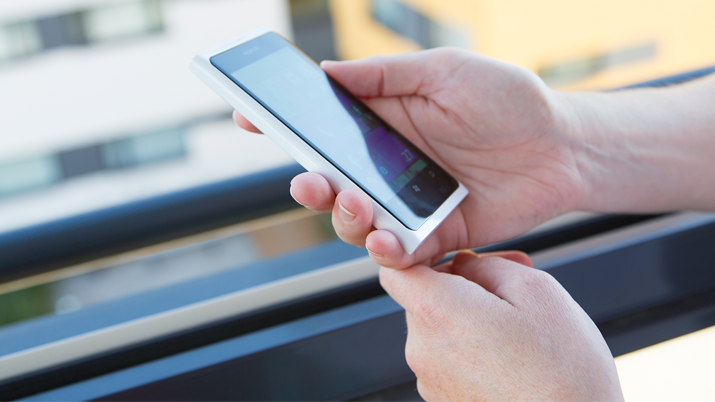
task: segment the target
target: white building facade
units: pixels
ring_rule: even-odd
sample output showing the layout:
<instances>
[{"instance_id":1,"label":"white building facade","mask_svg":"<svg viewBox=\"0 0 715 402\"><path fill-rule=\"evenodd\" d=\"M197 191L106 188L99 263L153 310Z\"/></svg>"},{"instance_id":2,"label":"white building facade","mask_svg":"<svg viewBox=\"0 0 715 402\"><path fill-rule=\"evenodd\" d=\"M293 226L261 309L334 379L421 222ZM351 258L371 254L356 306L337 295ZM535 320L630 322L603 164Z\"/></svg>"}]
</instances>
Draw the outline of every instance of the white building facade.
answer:
<instances>
[{"instance_id":1,"label":"white building facade","mask_svg":"<svg viewBox=\"0 0 715 402\"><path fill-rule=\"evenodd\" d=\"M25 0L0 4L0 232L184 189L290 163L292 159L265 137L240 132L230 119L230 107L189 72L186 66L193 54L259 26L268 26L291 38L289 7L286 0L52 0Z\"/></svg>"}]
</instances>

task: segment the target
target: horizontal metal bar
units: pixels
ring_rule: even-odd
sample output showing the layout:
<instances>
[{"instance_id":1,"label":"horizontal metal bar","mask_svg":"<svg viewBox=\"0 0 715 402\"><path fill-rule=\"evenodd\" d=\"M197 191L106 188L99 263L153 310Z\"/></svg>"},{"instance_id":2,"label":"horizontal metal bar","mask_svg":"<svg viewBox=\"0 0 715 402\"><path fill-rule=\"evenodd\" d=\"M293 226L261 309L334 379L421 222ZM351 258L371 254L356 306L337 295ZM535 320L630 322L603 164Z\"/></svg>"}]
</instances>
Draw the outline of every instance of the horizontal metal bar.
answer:
<instances>
[{"instance_id":1,"label":"horizontal metal bar","mask_svg":"<svg viewBox=\"0 0 715 402\"><path fill-rule=\"evenodd\" d=\"M65 266L79 263L224 226L265 216L298 207L288 191L292 178L305 170L296 164L275 169L105 209L0 234L0 283Z\"/></svg>"},{"instance_id":2,"label":"horizontal metal bar","mask_svg":"<svg viewBox=\"0 0 715 402\"><path fill-rule=\"evenodd\" d=\"M708 67L658 79L653 80L617 89L618 90L625 90L650 87L662 87L679 84L706 76L715 72L715 66Z\"/></svg>"},{"instance_id":3,"label":"horizontal metal bar","mask_svg":"<svg viewBox=\"0 0 715 402\"><path fill-rule=\"evenodd\" d=\"M533 258L537 267L550 273L561 283L596 323L609 321L648 308L697 294L715 286L715 264L706 252L715 242L715 214L695 213L682 213L648 221L534 254Z\"/></svg>"},{"instance_id":4,"label":"horizontal metal bar","mask_svg":"<svg viewBox=\"0 0 715 402\"><path fill-rule=\"evenodd\" d=\"M304 272L366 254L364 250L336 241L321 246L265 261L210 277L79 311L66 316L49 316L0 331L0 353L10 353L85 333L90 331L192 303L226 293L226 289L236 286L246 288ZM253 312L247 316L235 317L161 338L113 349L104 354L71 361L0 382L0 394L13 398L48 389L188 350L206 344L226 339L329 309L384 293L376 279L370 283L360 284L344 289L334 289L330 295L315 294L302 301L295 301L283 306L277 304L268 311ZM573 240L616 229L655 217L599 216L581 220L570 220L563 226L544 230L504 243L505 247L526 250L531 252L560 245L567 239ZM175 307L167 306L167 301L171 302ZM129 311L134 318L126 317Z\"/></svg>"},{"instance_id":5,"label":"horizontal metal bar","mask_svg":"<svg viewBox=\"0 0 715 402\"><path fill-rule=\"evenodd\" d=\"M90 399L131 400L138 398L144 400L344 400L414 379L404 359L405 326L404 311L386 295L375 298L181 354L158 360L124 371L113 373L30 397L29 400L86 400Z\"/></svg>"},{"instance_id":6,"label":"horizontal metal bar","mask_svg":"<svg viewBox=\"0 0 715 402\"><path fill-rule=\"evenodd\" d=\"M402 353L404 330L404 317L394 312L382 314L376 309L376 316L365 321L365 327L338 327L320 337L296 341L289 337L273 349L241 356L227 355L225 359L197 369L191 359L202 358L199 348L115 372L60 389L58 392L85 392L100 384L114 384L127 376L137 379L143 378L139 373L152 373L154 380L126 388L119 394L110 394L114 388L106 388L104 397L112 399L180 399L183 391L193 398L201 397L190 390L204 389L209 384L219 388L217 399L245 399L243 394L255 399L274 398L275 389L266 386L267 382L296 384L307 381L314 385L314 393L300 394L302 388L284 389L282 396L288 399L335 399L360 396L352 393L358 383L366 393L402 383L410 379L388 377L392 383L376 381L365 383L349 378L362 376L367 372L381 372L383 365L399 372L407 370ZM715 214L682 213L641 223L532 254L537 266L548 269L587 311L602 315L595 319L600 326L615 314L622 314L622 318L634 313L629 297L632 292L622 291L616 294L607 291L621 282L640 281L641 289L636 293L653 298L637 305L643 306L667 300L662 298L663 280L671 279L671 296L686 298L705 288L715 289L715 275L699 276L699 288L673 286L694 271L681 269L680 256L703 253L712 243L696 241L704 236L715 236ZM350 340L359 339L371 348L386 342L399 349L372 362L362 362ZM674 275L664 278L648 264L634 264L643 254L644 247L650 247L648 252L665 259L661 269ZM606 335L607 342L621 345L618 353L627 352L622 347L629 331L639 331L639 326ZM184 372L176 365L171 365L173 371L160 375L164 362L171 361L177 364L185 357L188 365ZM371 332L378 321L384 326L392 327L392 332L376 335L358 328L370 328ZM622 311L601 310L601 304L612 299L624 307ZM309 367L311 369L280 371L273 365L282 361L286 367ZM635 343L630 339L627 347L647 347L651 337ZM697 269L715 271L710 262L697 264ZM321 348L325 343L343 344L328 352ZM250 384L237 379L251 372ZM307 361L332 362L312 367ZM659 277L656 281L643 280L649 274ZM335 388L330 380L344 385L339 389ZM230 383L232 387L221 387L223 381ZM326 388L335 393L320 394ZM290 328L290 321L279 328ZM276 371L265 371L266 364ZM56 397L70 394L47 394ZM681 247L679 242L685 242L687 247ZM332 371L346 374L341 376Z\"/></svg>"},{"instance_id":7,"label":"horizontal metal bar","mask_svg":"<svg viewBox=\"0 0 715 402\"><path fill-rule=\"evenodd\" d=\"M350 284L376 278L378 267L367 256L359 259L315 270L189 305L121 323L6 355L0 357L0 380L24 374L148 340L263 308Z\"/></svg>"}]
</instances>

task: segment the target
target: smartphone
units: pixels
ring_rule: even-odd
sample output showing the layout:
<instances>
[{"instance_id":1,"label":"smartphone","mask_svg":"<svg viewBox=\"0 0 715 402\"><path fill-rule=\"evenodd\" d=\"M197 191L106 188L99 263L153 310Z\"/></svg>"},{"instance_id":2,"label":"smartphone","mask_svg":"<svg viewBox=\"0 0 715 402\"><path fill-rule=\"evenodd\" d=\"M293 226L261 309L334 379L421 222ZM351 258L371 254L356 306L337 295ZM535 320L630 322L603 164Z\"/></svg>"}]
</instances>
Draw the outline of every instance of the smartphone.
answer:
<instances>
[{"instance_id":1,"label":"smartphone","mask_svg":"<svg viewBox=\"0 0 715 402\"><path fill-rule=\"evenodd\" d=\"M337 193L346 189L358 189L368 195L372 202L375 228L388 230L397 237L405 251L411 254L458 205L468 194L467 189L446 171L321 69L318 65L282 36L265 28L249 33L195 56L189 64L189 69L248 120L289 154L307 170L323 175Z\"/></svg>"}]
</instances>

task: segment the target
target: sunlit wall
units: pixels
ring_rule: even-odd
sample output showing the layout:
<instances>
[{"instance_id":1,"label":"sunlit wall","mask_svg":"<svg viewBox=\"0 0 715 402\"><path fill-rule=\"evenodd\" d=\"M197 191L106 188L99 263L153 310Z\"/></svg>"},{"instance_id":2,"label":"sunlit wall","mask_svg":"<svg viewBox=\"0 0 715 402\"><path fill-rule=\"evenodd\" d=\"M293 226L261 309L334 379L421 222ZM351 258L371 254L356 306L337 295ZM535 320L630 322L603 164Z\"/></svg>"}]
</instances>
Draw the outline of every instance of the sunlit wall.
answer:
<instances>
[{"instance_id":1,"label":"sunlit wall","mask_svg":"<svg viewBox=\"0 0 715 402\"><path fill-rule=\"evenodd\" d=\"M551 0L536 1L528 0L330 0L335 23L337 54L346 59L359 58L374 54L385 54L439 46L455 46L465 48L533 70L552 86L568 90L612 88L662 77L715 64L715 50L711 44L715 29L711 16L715 13L715 2L705 0L657 1L635 0L591 0L585 1Z\"/></svg>"}]
</instances>

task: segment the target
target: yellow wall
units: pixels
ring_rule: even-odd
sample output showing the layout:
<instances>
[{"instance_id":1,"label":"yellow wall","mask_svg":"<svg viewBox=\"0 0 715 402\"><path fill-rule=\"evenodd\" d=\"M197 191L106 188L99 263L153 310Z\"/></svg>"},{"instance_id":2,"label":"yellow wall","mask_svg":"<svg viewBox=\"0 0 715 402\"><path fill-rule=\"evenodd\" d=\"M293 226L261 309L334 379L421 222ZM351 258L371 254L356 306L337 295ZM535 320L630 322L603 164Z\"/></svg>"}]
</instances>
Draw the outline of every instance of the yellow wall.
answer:
<instances>
[{"instance_id":1,"label":"yellow wall","mask_svg":"<svg viewBox=\"0 0 715 402\"><path fill-rule=\"evenodd\" d=\"M575 59L581 59L611 51L651 43L657 44L655 58L608 68L585 79L555 86L566 89L583 89L616 87L715 64L715 47L711 44L715 35L715 24L711 21L715 13L715 0L684 0L678 1L654 0L401 0L433 19L457 27L465 32L471 40L472 50L537 71L546 66ZM414 50L420 47L371 19L368 0L331 0L331 10L334 20L338 55L347 59Z\"/></svg>"},{"instance_id":2,"label":"yellow wall","mask_svg":"<svg viewBox=\"0 0 715 402\"><path fill-rule=\"evenodd\" d=\"M333 22L337 56L342 59L356 59L381 54L388 54L416 50L421 48L410 41L392 33L391 31L375 21L371 18L369 1L361 0L331 0L330 5Z\"/></svg>"}]
</instances>

